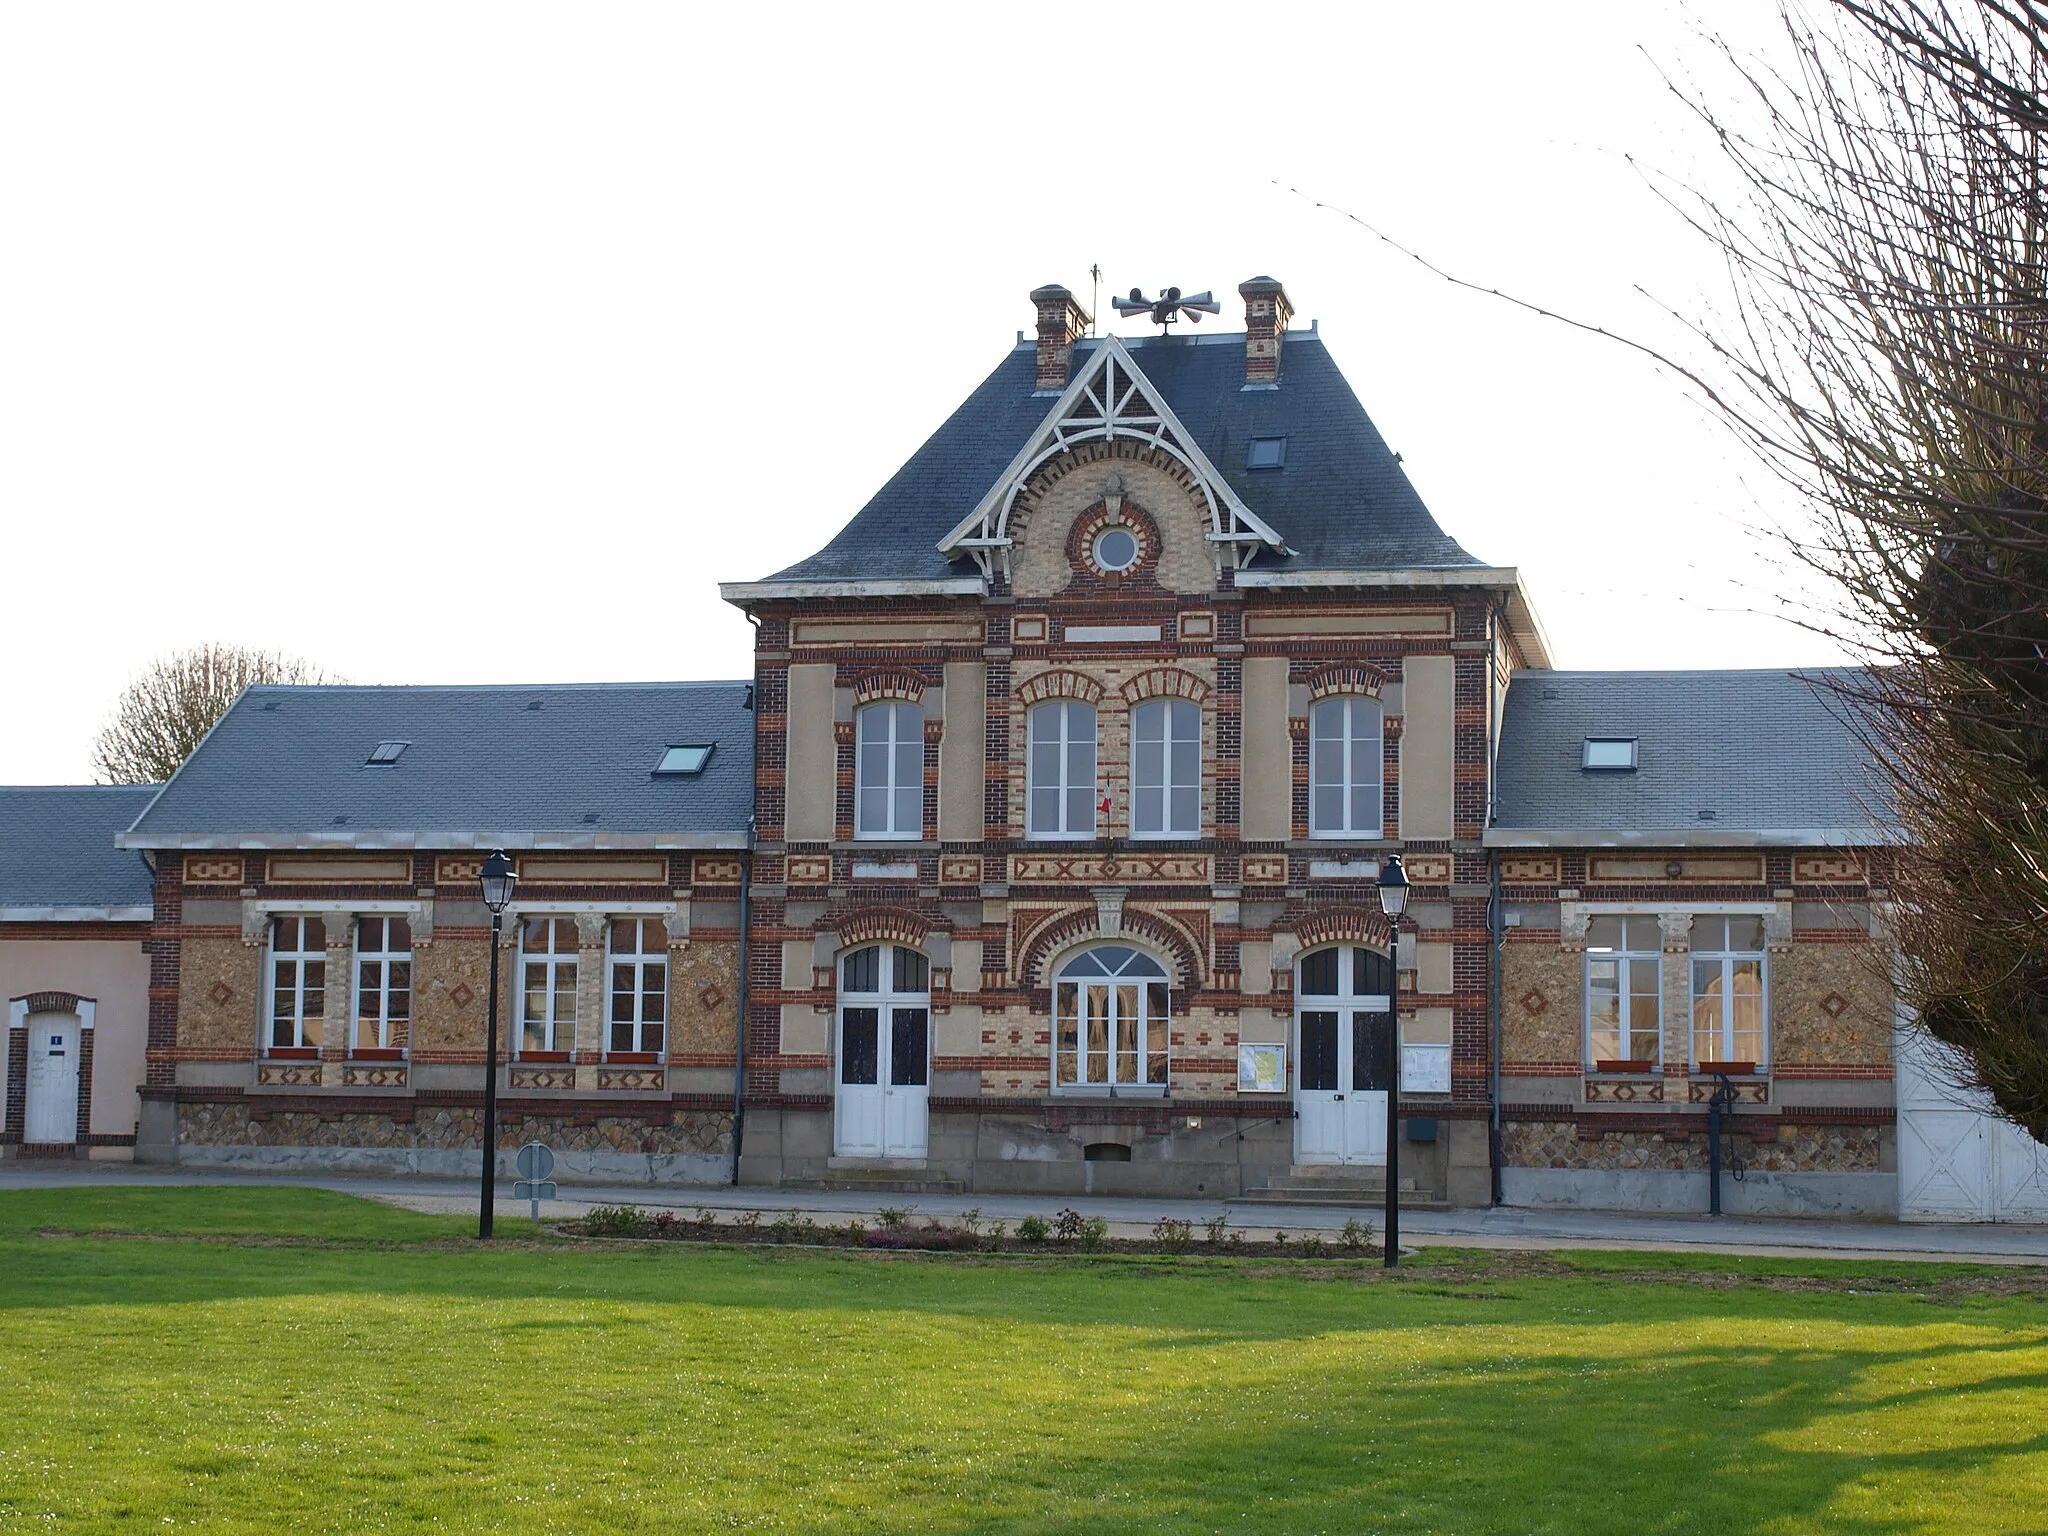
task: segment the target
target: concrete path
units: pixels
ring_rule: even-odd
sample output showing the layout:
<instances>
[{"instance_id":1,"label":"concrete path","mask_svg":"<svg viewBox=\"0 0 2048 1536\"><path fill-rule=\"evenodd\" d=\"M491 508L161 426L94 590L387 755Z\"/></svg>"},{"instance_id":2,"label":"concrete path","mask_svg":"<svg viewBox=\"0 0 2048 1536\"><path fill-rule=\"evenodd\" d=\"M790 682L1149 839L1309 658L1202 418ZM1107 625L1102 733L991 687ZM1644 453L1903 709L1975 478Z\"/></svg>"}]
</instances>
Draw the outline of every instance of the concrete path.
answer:
<instances>
[{"instance_id":1,"label":"concrete path","mask_svg":"<svg viewBox=\"0 0 2048 1536\"><path fill-rule=\"evenodd\" d=\"M1504 1208L1401 1213L1403 1245L1510 1249L1616 1249L2048 1265L2048 1226L2001 1224L1913 1224L1663 1216L1587 1211L1528 1210ZM954 1219L973 1209L986 1221L1016 1222L1029 1214L1050 1217L1065 1206L1107 1220L1116 1236L1143 1237L1162 1216L1199 1224L1219 1214L1246 1234L1336 1232L1354 1217L1379 1227L1381 1212L1344 1207L1226 1205L1219 1201L1004 1195L903 1197L729 1186L561 1186L558 1199L541 1203L542 1217L572 1219L597 1204L620 1203L692 1214L701 1206L721 1213L798 1211L826 1224L858 1217L872 1223L881 1207L909 1208L917 1218ZM476 1183L451 1179L194 1171L111 1162L78 1163L0 1160L0 1191L22 1188L298 1185L356 1194L423 1211L464 1212L476 1209ZM527 1214L528 1203L504 1198L497 1205L502 1216Z\"/></svg>"}]
</instances>

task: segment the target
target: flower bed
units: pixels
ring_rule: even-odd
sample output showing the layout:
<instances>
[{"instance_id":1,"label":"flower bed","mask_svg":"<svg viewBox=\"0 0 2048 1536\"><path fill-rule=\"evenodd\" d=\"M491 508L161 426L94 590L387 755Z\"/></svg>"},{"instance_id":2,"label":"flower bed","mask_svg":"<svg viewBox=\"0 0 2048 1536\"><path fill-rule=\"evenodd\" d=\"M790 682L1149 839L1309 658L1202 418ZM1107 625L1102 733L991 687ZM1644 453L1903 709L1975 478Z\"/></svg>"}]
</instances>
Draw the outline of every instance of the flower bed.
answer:
<instances>
[{"instance_id":1,"label":"flower bed","mask_svg":"<svg viewBox=\"0 0 2048 1536\"><path fill-rule=\"evenodd\" d=\"M1328 1259L1379 1257L1371 1224L1353 1218L1334 1233L1232 1228L1224 1215L1200 1223L1161 1217L1146 1238L1112 1238L1105 1220L1065 1208L1052 1217L1028 1216L1014 1224L984 1218L973 1208L952 1222L914 1218L910 1208L883 1208L873 1226L859 1218L828 1225L802 1213L783 1212L770 1222L762 1211L722 1211L701 1207L690 1217L666 1208L651 1210L624 1204L594 1207L583 1219L560 1225L565 1234L590 1238L795 1245L885 1251L1000 1252L1026 1255L1052 1253L1186 1254Z\"/></svg>"}]
</instances>

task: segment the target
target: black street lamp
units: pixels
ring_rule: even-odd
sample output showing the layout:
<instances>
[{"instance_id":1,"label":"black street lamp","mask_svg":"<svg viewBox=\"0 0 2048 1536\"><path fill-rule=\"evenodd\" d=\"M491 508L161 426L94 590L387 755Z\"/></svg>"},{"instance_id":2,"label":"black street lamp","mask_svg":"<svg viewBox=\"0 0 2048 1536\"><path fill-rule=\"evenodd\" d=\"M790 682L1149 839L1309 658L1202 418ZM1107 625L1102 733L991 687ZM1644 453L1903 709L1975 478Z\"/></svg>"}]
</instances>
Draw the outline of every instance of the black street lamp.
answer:
<instances>
[{"instance_id":1,"label":"black street lamp","mask_svg":"<svg viewBox=\"0 0 2048 1536\"><path fill-rule=\"evenodd\" d=\"M1392 1269L1398 1262L1399 1233L1398 1226L1399 1173L1398 1132L1401 1055L1396 997L1389 993L1389 1065L1387 1100L1385 1209L1383 1238L1384 1266ZM1398 922L1405 909L1410 887L1398 854L1390 854L1384 862L1377 889L1383 912L1389 920L1389 947L1391 959L1397 936ZM1390 968L1389 974L1397 991L1398 977Z\"/></svg>"},{"instance_id":2,"label":"black street lamp","mask_svg":"<svg viewBox=\"0 0 2048 1536\"><path fill-rule=\"evenodd\" d=\"M480 874L481 897L491 916L486 1055L484 1084L483 1155L479 1226L479 1240L493 1237L495 1186L496 1097L498 1040L499 950L503 913L511 901L517 878L513 862L503 850L495 850L484 861Z\"/></svg>"}]
</instances>

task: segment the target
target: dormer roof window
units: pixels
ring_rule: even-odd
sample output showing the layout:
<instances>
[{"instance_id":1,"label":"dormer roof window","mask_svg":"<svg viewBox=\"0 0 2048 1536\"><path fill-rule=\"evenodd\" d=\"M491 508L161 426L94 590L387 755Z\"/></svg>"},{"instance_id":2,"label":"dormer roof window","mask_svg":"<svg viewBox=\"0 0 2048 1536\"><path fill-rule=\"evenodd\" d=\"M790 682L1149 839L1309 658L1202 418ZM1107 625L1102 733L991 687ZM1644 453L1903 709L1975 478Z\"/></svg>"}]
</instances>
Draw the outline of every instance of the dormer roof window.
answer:
<instances>
[{"instance_id":1,"label":"dormer roof window","mask_svg":"<svg viewBox=\"0 0 2048 1536\"><path fill-rule=\"evenodd\" d=\"M1636 738L1588 736L1584 740L1582 768L1588 771L1633 772L1638 766Z\"/></svg>"}]
</instances>

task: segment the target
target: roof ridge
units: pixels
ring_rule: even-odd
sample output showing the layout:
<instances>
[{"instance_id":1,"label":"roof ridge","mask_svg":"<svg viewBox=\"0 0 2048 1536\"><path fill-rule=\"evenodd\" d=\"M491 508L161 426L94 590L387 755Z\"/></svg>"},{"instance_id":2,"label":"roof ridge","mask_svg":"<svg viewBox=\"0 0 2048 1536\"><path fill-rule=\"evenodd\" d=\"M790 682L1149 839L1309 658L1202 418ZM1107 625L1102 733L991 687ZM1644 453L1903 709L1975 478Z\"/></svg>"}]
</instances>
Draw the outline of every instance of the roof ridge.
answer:
<instances>
[{"instance_id":1,"label":"roof ridge","mask_svg":"<svg viewBox=\"0 0 2048 1536\"><path fill-rule=\"evenodd\" d=\"M747 679L701 680L623 681L583 683L480 684L438 683L357 684L353 683L302 684L268 683L249 685L245 692L285 693L290 692L334 693L339 692L455 692L474 693L499 692L577 691L590 692L637 689L743 688L750 685Z\"/></svg>"}]
</instances>

